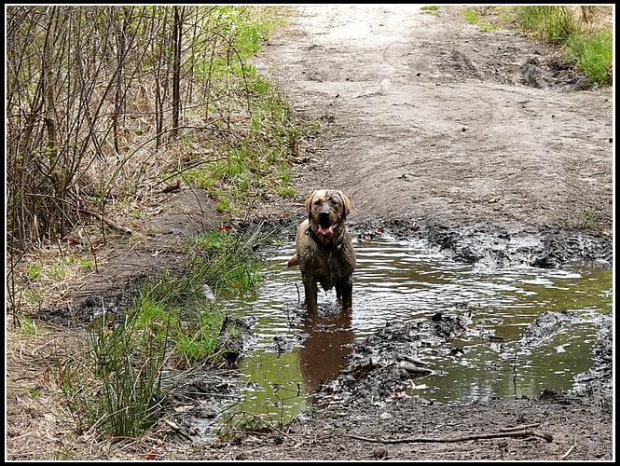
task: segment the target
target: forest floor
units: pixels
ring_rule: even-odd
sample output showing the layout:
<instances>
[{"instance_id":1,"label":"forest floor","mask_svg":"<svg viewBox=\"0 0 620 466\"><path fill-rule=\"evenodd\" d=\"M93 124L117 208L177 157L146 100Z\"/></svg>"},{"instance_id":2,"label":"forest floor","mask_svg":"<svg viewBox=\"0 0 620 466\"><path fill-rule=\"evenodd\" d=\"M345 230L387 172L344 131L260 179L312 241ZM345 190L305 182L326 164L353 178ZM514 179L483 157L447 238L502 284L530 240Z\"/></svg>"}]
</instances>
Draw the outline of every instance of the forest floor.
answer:
<instances>
[{"instance_id":1,"label":"forest floor","mask_svg":"<svg viewBox=\"0 0 620 466\"><path fill-rule=\"evenodd\" d=\"M313 189L331 188L343 190L353 201L352 222L361 225L386 225L420 234L445 248L457 261L510 260L510 238L538 237L546 250L520 251L520 258L530 254L534 265L551 266L574 260L612 264L613 150L612 89L593 86L551 48L505 28L482 32L478 26L466 24L457 7L441 7L437 15L424 13L417 5L326 5L298 6L287 27L268 41L254 63L288 96L297 118L322 121L323 130L313 152L296 169L298 198L268 200L256 210L259 218L285 219L291 227L304 216L300 203ZM318 410L282 429L253 433L206 447L191 446L182 439L146 439L139 445L105 451L91 445L75 451L70 415L46 392L36 397L12 396L7 401L9 459L42 458L36 449L48 445L51 451L66 451L66 458L124 458L216 460L477 460L612 460L613 421L608 400L546 392L537 399L500 399L478 404L444 404L405 399L388 402L364 398ZM98 274L69 287L60 304L72 303L70 317L65 304L45 318L58 327L44 338L67 344L62 328L86 311L95 296L123 292L127 283L183 260L179 245L186 236L220 224L212 199L197 190L185 189L181 193L152 200L162 208L134 230L154 233L108 252ZM46 373L43 356L53 345L27 343L9 334L7 388L13 392L26 385L41 386ZM29 439L32 423L45 432L45 439ZM505 248L488 253L500 242ZM510 435L510 429L530 434ZM506 434L484 439L475 436ZM28 360L28 371L18 369Z\"/></svg>"}]
</instances>

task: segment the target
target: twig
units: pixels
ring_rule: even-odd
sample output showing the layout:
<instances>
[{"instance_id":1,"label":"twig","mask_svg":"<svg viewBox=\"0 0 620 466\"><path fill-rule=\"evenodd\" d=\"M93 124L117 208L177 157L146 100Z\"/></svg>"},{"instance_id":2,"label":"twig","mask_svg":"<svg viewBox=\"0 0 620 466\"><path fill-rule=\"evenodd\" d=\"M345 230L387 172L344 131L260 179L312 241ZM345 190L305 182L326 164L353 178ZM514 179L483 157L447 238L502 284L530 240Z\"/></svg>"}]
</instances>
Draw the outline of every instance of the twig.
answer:
<instances>
[{"instance_id":1,"label":"twig","mask_svg":"<svg viewBox=\"0 0 620 466\"><path fill-rule=\"evenodd\" d=\"M179 425L167 419L164 419L164 422L170 427L177 433L186 439L186 440L193 441L192 437L188 434L183 431Z\"/></svg>"},{"instance_id":2,"label":"twig","mask_svg":"<svg viewBox=\"0 0 620 466\"><path fill-rule=\"evenodd\" d=\"M525 431L513 432L504 432L474 435L450 438L431 438L419 437L395 439L377 439L348 434L342 434L343 436L363 441L386 444L413 443L453 443L474 440L489 439L509 437L517 438L526 437L538 437L552 443L553 438L551 434L538 432L533 430L523 430Z\"/></svg>"},{"instance_id":3,"label":"twig","mask_svg":"<svg viewBox=\"0 0 620 466\"><path fill-rule=\"evenodd\" d=\"M540 426L542 424L538 423L534 423L534 424L525 425L513 427L500 428L500 432L509 432L518 431L526 429L532 429Z\"/></svg>"},{"instance_id":4,"label":"twig","mask_svg":"<svg viewBox=\"0 0 620 466\"><path fill-rule=\"evenodd\" d=\"M573 451L576 448L577 444L574 444L566 451L567 452L558 459L562 460L566 460Z\"/></svg>"},{"instance_id":5,"label":"twig","mask_svg":"<svg viewBox=\"0 0 620 466\"><path fill-rule=\"evenodd\" d=\"M130 235L132 234L132 231L128 228L118 224L115 222L107 218L96 212L92 211L88 209L79 209L84 213L92 216L105 223L112 228L123 233Z\"/></svg>"}]
</instances>

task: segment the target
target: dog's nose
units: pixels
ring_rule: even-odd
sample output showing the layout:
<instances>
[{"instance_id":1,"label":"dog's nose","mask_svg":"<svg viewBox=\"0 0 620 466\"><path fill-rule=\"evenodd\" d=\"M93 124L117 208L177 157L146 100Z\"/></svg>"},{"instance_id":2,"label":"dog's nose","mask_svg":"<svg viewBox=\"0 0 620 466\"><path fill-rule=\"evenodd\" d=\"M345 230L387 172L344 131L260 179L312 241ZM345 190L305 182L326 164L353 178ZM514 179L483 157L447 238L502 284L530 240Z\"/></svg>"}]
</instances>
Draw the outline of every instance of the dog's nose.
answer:
<instances>
[{"instance_id":1,"label":"dog's nose","mask_svg":"<svg viewBox=\"0 0 620 466\"><path fill-rule=\"evenodd\" d=\"M330 212L328 211L320 211L319 214L319 219L322 220L328 220L329 218Z\"/></svg>"}]
</instances>

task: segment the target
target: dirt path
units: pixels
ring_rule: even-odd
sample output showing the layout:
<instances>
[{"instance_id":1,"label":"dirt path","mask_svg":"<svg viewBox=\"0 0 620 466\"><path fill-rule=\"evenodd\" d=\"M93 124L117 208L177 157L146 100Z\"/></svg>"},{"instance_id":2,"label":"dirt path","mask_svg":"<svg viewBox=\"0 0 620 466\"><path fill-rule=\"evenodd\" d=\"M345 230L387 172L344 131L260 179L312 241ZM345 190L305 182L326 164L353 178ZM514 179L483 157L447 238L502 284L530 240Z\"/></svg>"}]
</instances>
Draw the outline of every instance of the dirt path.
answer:
<instances>
[{"instance_id":1,"label":"dirt path","mask_svg":"<svg viewBox=\"0 0 620 466\"><path fill-rule=\"evenodd\" d=\"M262 57L262 70L269 70L294 103L299 114L329 122L331 137L323 159L300 170L300 193L320 187L335 187L348 193L354 202L354 219L390 218L419 219L425 223L453 227L487 220L502 230L587 224L606 232L611 230L612 168L612 89L566 93L565 88L579 87L577 75L561 71L547 48L505 30L479 32L478 27L466 24L454 7L442 8L440 17L421 13L420 5L325 5L301 7L285 35L269 42ZM540 89L525 85L527 59L537 59L541 68L554 67Z\"/></svg>"}]
</instances>

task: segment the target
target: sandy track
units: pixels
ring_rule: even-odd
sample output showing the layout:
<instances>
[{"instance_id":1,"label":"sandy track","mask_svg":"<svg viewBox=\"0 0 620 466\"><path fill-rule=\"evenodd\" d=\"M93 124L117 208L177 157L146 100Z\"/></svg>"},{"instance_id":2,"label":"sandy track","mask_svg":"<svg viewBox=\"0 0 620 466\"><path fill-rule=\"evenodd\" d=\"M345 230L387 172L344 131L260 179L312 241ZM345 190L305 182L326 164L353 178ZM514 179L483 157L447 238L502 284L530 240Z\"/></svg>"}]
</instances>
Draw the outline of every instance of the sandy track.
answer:
<instances>
[{"instance_id":1,"label":"sandy track","mask_svg":"<svg viewBox=\"0 0 620 466\"><path fill-rule=\"evenodd\" d=\"M298 12L284 35L269 42L259 64L262 71L268 71L288 95L300 115L325 121L330 128L329 147L321 161L300 168L299 190L304 193L320 187L335 187L345 191L354 199L355 219L384 218L418 219L431 224L455 227L486 220L500 229L572 225L592 220L598 230L610 231L612 204L612 96L610 88L585 91L566 91L562 81L550 82L548 88L535 88L524 84L524 64L533 57L542 62L552 60L551 51L507 30L480 32L477 27L466 24L454 7L442 7L440 17L422 14L418 5L325 5L297 7Z\"/></svg>"}]
</instances>

